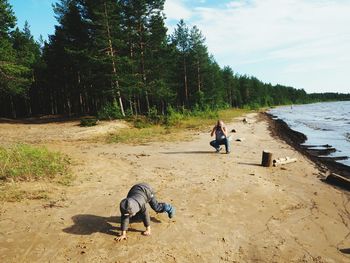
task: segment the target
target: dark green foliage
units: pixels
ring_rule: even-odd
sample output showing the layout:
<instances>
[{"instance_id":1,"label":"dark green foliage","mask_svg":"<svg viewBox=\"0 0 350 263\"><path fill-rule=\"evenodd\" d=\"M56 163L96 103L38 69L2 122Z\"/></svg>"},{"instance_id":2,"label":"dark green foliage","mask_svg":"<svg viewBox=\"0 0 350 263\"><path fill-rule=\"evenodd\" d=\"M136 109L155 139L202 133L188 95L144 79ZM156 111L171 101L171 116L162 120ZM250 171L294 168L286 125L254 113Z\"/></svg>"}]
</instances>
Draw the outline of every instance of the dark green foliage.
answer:
<instances>
[{"instance_id":1,"label":"dark green foliage","mask_svg":"<svg viewBox=\"0 0 350 263\"><path fill-rule=\"evenodd\" d=\"M312 93L308 95L309 100L313 102L324 101L341 101L350 100L350 94L332 93Z\"/></svg>"},{"instance_id":2,"label":"dark green foliage","mask_svg":"<svg viewBox=\"0 0 350 263\"><path fill-rule=\"evenodd\" d=\"M98 121L99 120L95 117L84 117L80 119L80 126L83 127L87 127L96 126Z\"/></svg>"},{"instance_id":3,"label":"dark green foliage","mask_svg":"<svg viewBox=\"0 0 350 263\"><path fill-rule=\"evenodd\" d=\"M31 87L34 82L33 68L36 62L40 57L40 53L38 44L33 39L30 33L29 27L26 22L23 32L17 28L14 30L16 19L12 11L11 7L6 0L0 0L0 114L3 115L15 118L19 115L26 116L31 114L31 109L29 100Z\"/></svg>"},{"instance_id":4,"label":"dark green foliage","mask_svg":"<svg viewBox=\"0 0 350 263\"><path fill-rule=\"evenodd\" d=\"M287 104L307 103L316 101L350 99L350 94L308 94L303 90L285 86L266 84L254 77L236 74L230 67L221 68L215 60L208 52L203 33L195 26L189 28L182 19L170 35L165 27L164 0L59 0L53 7L58 24L48 42L40 45L33 40L27 23L22 31L15 27L16 19L7 0L0 0L0 115L13 118L39 114L96 115L101 119L111 119L129 117L136 117L136 126L142 126L143 120L138 122L138 116L145 115L148 122L174 124L186 116L208 116L217 117L217 110L232 107L255 109L276 105Z\"/></svg>"},{"instance_id":5,"label":"dark green foliage","mask_svg":"<svg viewBox=\"0 0 350 263\"><path fill-rule=\"evenodd\" d=\"M16 23L16 18L13 13L12 9L13 8L9 5L8 0L0 0L0 39L7 38L10 30L15 27Z\"/></svg>"},{"instance_id":6,"label":"dark green foliage","mask_svg":"<svg viewBox=\"0 0 350 263\"><path fill-rule=\"evenodd\" d=\"M139 117L135 119L134 118L133 123L134 127L140 129L147 128L151 126L151 124L148 120L147 118L143 118Z\"/></svg>"},{"instance_id":7,"label":"dark green foliage","mask_svg":"<svg viewBox=\"0 0 350 263\"><path fill-rule=\"evenodd\" d=\"M160 115L159 115L156 107L154 105L149 111L147 117L150 122L154 124L158 124L160 123L162 119Z\"/></svg>"},{"instance_id":8,"label":"dark green foliage","mask_svg":"<svg viewBox=\"0 0 350 263\"><path fill-rule=\"evenodd\" d=\"M175 126L180 123L180 122L184 117L184 115L179 112L175 111L172 107L168 107L168 109L165 120L165 124L168 126Z\"/></svg>"},{"instance_id":9,"label":"dark green foliage","mask_svg":"<svg viewBox=\"0 0 350 263\"><path fill-rule=\"evenodd\" d=\"M99 110L97 115L99 119L103 120L107 120L118 119L123 118L119 105L115 102L113 103L108 103Z\"/></svg>"}]
</instances>

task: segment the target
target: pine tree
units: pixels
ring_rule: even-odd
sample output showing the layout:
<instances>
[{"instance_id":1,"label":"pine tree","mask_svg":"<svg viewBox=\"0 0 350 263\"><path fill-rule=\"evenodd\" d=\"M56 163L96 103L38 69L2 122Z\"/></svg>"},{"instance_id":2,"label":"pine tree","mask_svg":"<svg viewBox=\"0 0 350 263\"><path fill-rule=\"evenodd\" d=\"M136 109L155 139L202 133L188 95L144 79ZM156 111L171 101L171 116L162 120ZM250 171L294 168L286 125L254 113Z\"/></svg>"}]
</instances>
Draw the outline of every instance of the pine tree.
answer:
<instances>
[{"instance_id":1,"label":"pine tree","mask_svg":"<svg viewBox=\"0 0 350 263\"><path fill-rule=\"evenodd\" d=\"M57 113L65 113L70 115L74 112L85 112L87 107L86 88L87 90L87 80L89 73L88 59L87 56L89 40L88 31L86 24L81 15L83 11L78 1L70 0L62 0L54 5L54 11L59 24L55 29L55 34L50 37L50 41L45 50L45 54L49 75L48 83L53 82L54 88L50 93L51 109Z\"/></svg>"},{"instance_id":2,"label":"pine tree","mask_svg":"<svg viewBox=\"0 0 350 263\"><path fill-rule=\"evenodd\" d=\"M176 47L179 54L179 61L181 64L182 71L181 74L183 81L183 88L182 97L180 94L180 99L182 102L182 106L188 105L189 98L188 85L188 77L187 70L188 66L187 64L187 60L189 53L190 48L189 39L189 30L185 22L181 19L176 28L172 36L172 42Z\"/></svg>"},{"instance_id":3,"label":"pine tree","mask_svg":"<svg viewBox=\"0 0 350 263\"><path fill-rule=\"evenodd\" d=\"M26 70L26 78L25 82L28 84L24 88L25 90L22 97L24 101L25 107L26 108L21 111L25 111L25 114L30 116L32 113L30 98L30 91L35 81L35 74L34 69L40 59L41 54L40 53L40 49L39 45L35 41L31 34L29 25L26 20L23 30L21 32L18 28L13 32L12 37L13 47L16 53L16 63L27 69Z\"/></svg>"},{"instance_id":4,"label":"pine tree","mask_svg":"<svg viewBox=\"0 0 350 263\"><path fill-rule=\"evenodd\" d=\"M153 98L154 102L163 115L166 111L166 105L172 103L176 95L172 91L170 83L170 75L173 71L173 67L171 67L172 62L171 51L168 45L167 32L164 21L165 19L164 14L162 13L164 1L160 1L158 4L158 9L154 7L154 11L150 16L148 26L149 35L146 47L146 66L148 74L148 84L151 96Z\"/></svg>"},{"instance_id":5,"label":"pine tree","mask_svg":"<svg viewBox=\"0 0 350 263\"><path fill-rule=\"evenodd\" d=\"M8 38L9 36L10 31L15 27L16 23L16 18L14 15L12 8L8 2L7 0L0 0L0 40Z\"/></svg>"},{"instance_id":6,"label":"pine tree","mask_svg":"<svg viewBox=\"0 0 350 263\"><path fill-rule=\"evenodd\" d=\"M194 98L193 103L197 104L201 107L205 106L203 104L202 100L203 96L202 88L203 90L204 81L203 76L206 70L208 64L209 58L208 52L205 43L205 38L199 29L195 26L193 26L190 31L189 36L189 48L190 52L189 56L190 64L192 69L191 71L193 75L191 78L195 84L190 89L192 94L194 94Z\"/></svg>"},{"instance_id":7,"label":"pine tree","mask_svg":"<svg viewBox=\"0 0 350 263\"><path fill-rule=\"evenodd\" d=\"M101 0L95 1L89 0L81 1L84 8L84 19L89 22L89 27L91 43L90 48L96 68L94 71L95 79L101 82L102 76L110 82L101 85L106 87L104 89L104 94L111 98L112 103L116 103L117 100L122 115L125 116L123 101L123 89L120 84L121 76L121 70L123 67L123 61L121 51L123 44L121 33L120 11L119 6L116 1L108 0Z\"/></svg>"},{"instance_id":8,"label":"pine tree","mask_svg":"<svg viewBox=\"0 0 350 263\"><path fill-rule=\"evenodd\" d=\"M30 33L28 23L26 23L23 33L17 28L14 30L16 20L11 7L6 0L0 0L0 98L3 109L7 116L9 114L16 119L18 110L20 110L22 115L26 115L31 113L29 105L27 100L28 96L28 91L33 80L33 76L31 68L36 60L38 54L35 49L35 43ZM21 107L24 100L27 107Z\"/></svg>"},{"instance_id":9,"label":"pine tree","mask_svg":"<svg viewBox=\"0 0 350 263\"><path fill-rule=\"evenodd\" d=\"M134 80L133 83L137 86L134 90L140 93L135 95L137 98L135 102L136 105L135 110L142 111L142 99L144 99L146 112L150 112L151 103L152 95L155 86L154 77L157 73L154 67L155 63L154 62L157 58L159 62L158 54L164 49L164 45L166 38L166 29L164 25L164 16L162 12L164 8L164 0L142 0L138 1L134 0L121 0L120 3L122 10L124 34L126 37L127 51L130 68L130 74ZM139 98L141 94L143 98Z\"/></svg>"},{"instance_id":10,"label":"pine tree","mask_svg":"<svg viewBox=\"0 0 350 263\"><path fill-rule=\"evenodd\" d=\"M195 63L196 71L197 91L200 92L201 90L201 86L203 85L202 80L202 70L203 64L207 62L208 55L207 48L205 45L205 38L202 34L200 30L195 26L193 26L190 32L189 39L190 51L193 57L194 63Z\"/></svg>"}]
</instances>

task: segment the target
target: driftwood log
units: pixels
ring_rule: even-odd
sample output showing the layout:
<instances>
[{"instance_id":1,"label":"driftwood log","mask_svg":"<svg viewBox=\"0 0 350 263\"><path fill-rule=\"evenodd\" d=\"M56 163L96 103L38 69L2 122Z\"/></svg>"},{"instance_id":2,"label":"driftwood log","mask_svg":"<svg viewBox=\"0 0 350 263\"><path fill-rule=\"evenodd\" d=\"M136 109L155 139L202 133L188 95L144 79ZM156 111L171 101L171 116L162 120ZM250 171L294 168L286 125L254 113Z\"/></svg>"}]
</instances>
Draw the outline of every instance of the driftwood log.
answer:
<instances>
[{"instance_id":1,"label":"driftwood log","mask_svg":"<svg viewBox=\"0 0 350 263\"><path fill-rule=\"evenodd\" d=\"M298 160L295 158L286 157L284 158L280 158L273 160L273 166L277 166L290 163L296 162Z\"/></svg>"},{"instance_id":2,"label":"driftwood log","mask_svg":"<svg viewBox=\"0 0 350 263\"><path fill-rule=\"evenodd\" d=\"M318 156L318 159L325 161L333 161L346 160L350 158L347 156L337 156L333 157L323 156Z\"/></svg>"},{"instance_id":3,"label":"driftwood log","mask_svg":"<svg viewBox=\"0 0 350 263\"><path fill-rule=\"evenodd\" d=\"M330 173L325 180L326 182L337 185L345 188L349 190L350 190L350 179L341 175L340 175L336 173Z\"/></svg>"},{"instance_id":4,"label":"driftwood log","mask_svg":"<svg viewBox=\"0 0 350 263\"><path fill-rule=\"evenodd\" d=\"M306 151L312 155L330 155L328 154L336 152L336 149L332 147L330 148L323 148L325 149L317 148L308 148Z\"/></svg>"},{"instance_id":5,"label":"driftwood log","mask_svg":"<svg viewBox=\"0 0 350 263\"><path fill-rule=\"evenodd\" d=\"M262 153L262 161L261 165L265 167L270 167L272 164L272 153L268 151L265 151L265 149Z\"/></svg>"},{"instance_id":6,"label":"driftwood log","mask_svg":"<svg viewBox=\"0 0 350 263\"><path fill-rule=\"evenodd\" d=\"M300 145L300 147L305 148L332 148L332 145L327 144L323 145L308 145L302 144L304 145Z\"/></svg>"}]
</instances>

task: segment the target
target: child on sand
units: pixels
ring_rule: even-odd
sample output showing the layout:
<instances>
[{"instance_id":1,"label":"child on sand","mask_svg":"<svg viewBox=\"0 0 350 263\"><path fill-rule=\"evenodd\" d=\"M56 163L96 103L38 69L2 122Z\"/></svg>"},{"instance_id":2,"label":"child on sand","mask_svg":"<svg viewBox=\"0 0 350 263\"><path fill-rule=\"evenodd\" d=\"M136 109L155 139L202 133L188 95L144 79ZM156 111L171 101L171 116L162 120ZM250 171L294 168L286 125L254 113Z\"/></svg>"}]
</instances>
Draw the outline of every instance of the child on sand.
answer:
<instances>
[{"instance_id":1,"label":"child on sand","mask_svg":"<svg viewBox=\"0 0 350 263\"><path fill-rule=\"evenodd\" d=\"M120 241L128 238L126 234L128 227L130 218L135 217L133 216L141 217L146 228L146 231L143 232L143 235L147 236L151 235L150 218L147 208L146 204L149 203L151 207L155 212L160 213L166 212L171 219L175 214L175 208L171 205L167 203L160 203L156 200L153 189L149 185L145 183L141 183L133 186L128 192L127 197L120 202L121 222L121 228L122 234L115 240Z\"/></svg>"},{"instance_id":2,"label":"child on sand","mask_svg":"<svg viewBox=\"0 0 350 263\"><path fill-rule=\"evenodd\" d=\"M217 153L219 153L221 149L220 145L225 145L226 153L229 154L230 152L230 142L229 142L227 129L223 121L222 120L218 120L216 125L213 128L211 132L211 136L213 136L215 133L215 137L216 139L210 142L210 145L215 148Z\"/></svg>"}]
</instances>

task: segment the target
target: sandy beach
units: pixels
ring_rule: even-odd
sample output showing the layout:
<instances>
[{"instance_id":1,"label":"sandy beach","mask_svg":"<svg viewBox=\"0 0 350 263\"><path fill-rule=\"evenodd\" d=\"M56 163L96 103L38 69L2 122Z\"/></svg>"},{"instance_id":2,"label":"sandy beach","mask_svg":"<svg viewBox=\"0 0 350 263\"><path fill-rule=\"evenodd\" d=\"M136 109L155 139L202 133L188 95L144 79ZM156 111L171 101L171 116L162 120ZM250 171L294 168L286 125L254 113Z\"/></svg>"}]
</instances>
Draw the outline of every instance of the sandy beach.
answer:
<instances>
[{"instance_id":1,"label":"sandy beach","mask_svg":"<svg viewBox=\"0 0 350 263\"><path fill-rule=\"evenodd\" d=\"M253 112L245 117L248 123L243 123L240 117L227 124L229 130L234 129L231 154L216 154L209 145L211 127L199 133L192 133L193 140L164 143L157 142L141 145L109 144L91 142L86 139L112 129L125 127L125 123L111 122L91 129L77 127L77 123L27 124L0 124L0 136L3 143L18 141L44 145L53 150L58 150L70 156L73 162L72 169L76 177L72 186L67 187L41 183L27 183L28 187L36 187L49 192L50 200L30 200L14 203L0 203L0 262L245 262L350 262L350 196L348 192L322 182L319 178L322 174L315 164L278 138L270 134L268 122ZM119 201L125 197L130 187L137 182L147 182L156 189L158 200L171 202L177 209L176 217L170 219L164 214L157 214L151 210L152 235L146 238L140 234L144 229L142 222L132 223L127 240L119 243L114 240L119 232ZM265 168L260 165L263 150L270 150L275 158L287 156L297 158L297 162L278 167Z\"/></svg>"}]
</instances>

